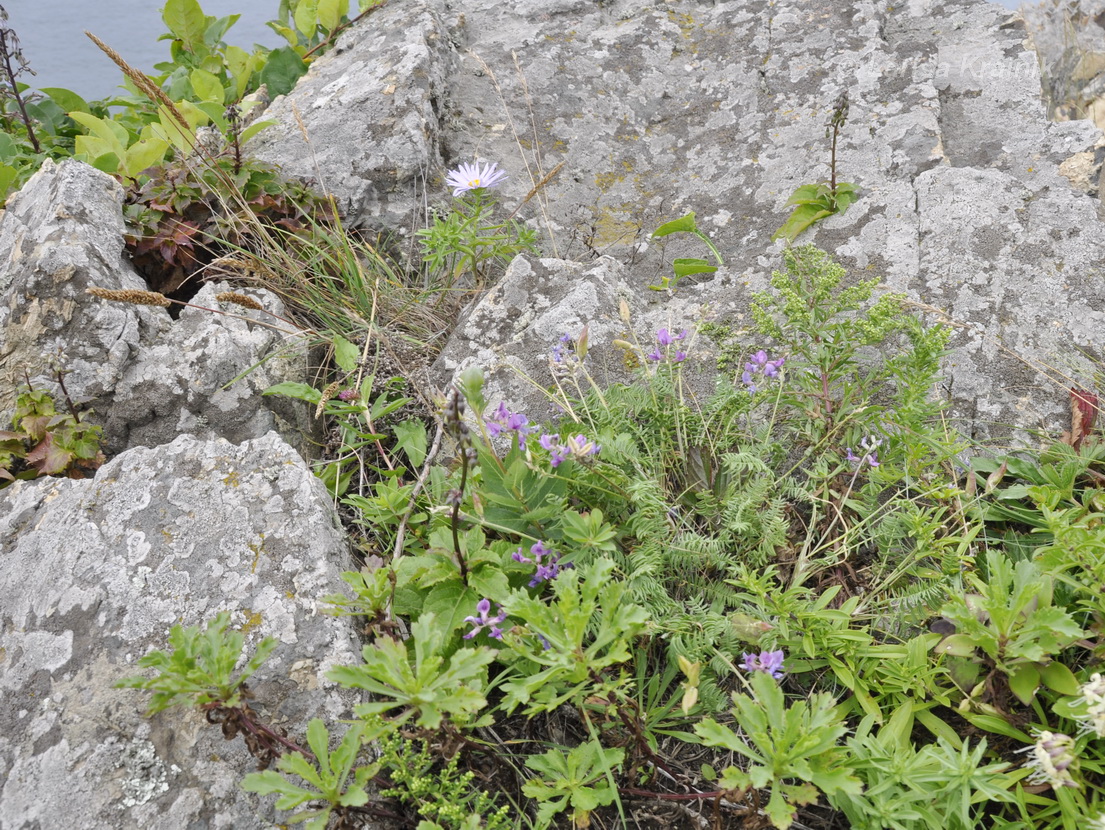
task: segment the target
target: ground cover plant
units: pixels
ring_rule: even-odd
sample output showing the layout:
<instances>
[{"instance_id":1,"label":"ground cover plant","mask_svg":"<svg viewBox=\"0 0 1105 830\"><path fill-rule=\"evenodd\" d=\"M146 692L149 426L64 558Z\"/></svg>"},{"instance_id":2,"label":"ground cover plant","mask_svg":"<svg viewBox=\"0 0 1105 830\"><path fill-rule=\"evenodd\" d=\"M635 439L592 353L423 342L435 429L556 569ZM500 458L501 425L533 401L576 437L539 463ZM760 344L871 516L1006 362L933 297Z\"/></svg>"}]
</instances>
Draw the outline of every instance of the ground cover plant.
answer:
<instances>
[{"instance_id":1,"label":"ground cover plant","mask_svg":"<svg viewBox=\"0 0 1105 830\"><path fill-rule=\"evenodd\" d=\"M655 826L874 828L1085 827L1105 811L1100 738L1105 736L1105 684L1098 670L1104 451L1093 426L1090 392L1077 392L1079 423L1047 452L960 465L967 445L946 427L933 391L949 330L921 323L899 296L879 292L877 279L853 283L827 253L805 246L788 249L768 291L754 298L755 342L749 345L722 328L658 330L643 342L620 341L639 369L636 383L603 388L590 379L587 329L550 342L548 398L564 415L543 423L485 396L481 370L469 369L440 403L435 440L424 420L379 427L356 448L380 474L343 496L364 545L384 563L343 576L354 594L328 597L331 612L359 617L366 635L361 662L329 671L332 682L369 693L350 725L311 723L308 744L243 782L250 792L279 794L285 821L343 827L382 817L417 828ZM713 396L697 400L682 376L705 335L721 344L721 370ZM492 199L475 181L456 195L463 217ZM340 370L355 370L357 346L334 337ZM171 671L129 683L173 690ZM353 386L345 417L370 405ZM224 665L238 660L240 643L227 644ZM198 629L180 629L178 642L198 641Z\"/></svg>"},{"instance_id":2,"label":"ground cover plant","mask_svg":"<svg viewBox=\"0 0 1105 830\"><path fill-rule=\"evenodd\" d=\"M477 368L435 400L403 378L404 344L432 352L460 292L489 283L509 257L538 245L530 226L498 215L494 187L506 172L489 163L460 165L446 180L454 202L426 224L421 263L398 263L379 246L345 233L326 211L281 206L268 174L241 156L238 102L265 68L223 42L230 19L210 20L192 2L166 4L174 57L143 102L121 118L91 107L85 128L84 156L130 182L133 237L174 265L211 239L293 307L298 330L332 353L325 374L315 383L283 384L268 391L305 400L334 428L318 472L341 506L366 567L343 575L350 592L325 598L329 613L354 616L365 637L360 661L330 670L331 682L367 693L347 722L301 724L302 739L268 726L248 683L275 644L265 640L249 653L226 615L201 628L179 626L123 685L152 692L151 711L194 705L229 738L242 738L259 763L241 785L271 800L274 821L322 829L385 821L419 830L534 827L1105 828L1105 686L1100 665L1105 571L1105 446L1094 426L1099 402L1091 390L1071 389L1072 428L1043 451L983 456L947 426L935 390L949 331L926 323L874 280L856 282L825 252L803 245L782 252L770 289L754 298L752 336L715 325L641 332L624 308L626 363L637 367L634 382L605 388L592 380L586 327L549 343L548 374L533 378L562 416L543 419L487 397ZM342 25L341 4L297 2L280 6L289 45L267 77L293 72ZM835 181L835 137L845 122L842 103L830 123L834 149L829 207L797 211L784 226L788 240L855 196ZM706 359L718 373L713 395L694 394L684 373ZM109 300L169 304L166 284ZM214 125L222 143L193 154L197 130ZM133 169L156 139L168 145L155 165ZM35 418L20 419L22 452L38 437ZM659 288L714 267L697 259ZM657 230L698 232L692 213ZM211 207L200 221L189 211L205 199ZM719 359L704 357L704 338L718 346Z\"/></svg>"}]
</instances>

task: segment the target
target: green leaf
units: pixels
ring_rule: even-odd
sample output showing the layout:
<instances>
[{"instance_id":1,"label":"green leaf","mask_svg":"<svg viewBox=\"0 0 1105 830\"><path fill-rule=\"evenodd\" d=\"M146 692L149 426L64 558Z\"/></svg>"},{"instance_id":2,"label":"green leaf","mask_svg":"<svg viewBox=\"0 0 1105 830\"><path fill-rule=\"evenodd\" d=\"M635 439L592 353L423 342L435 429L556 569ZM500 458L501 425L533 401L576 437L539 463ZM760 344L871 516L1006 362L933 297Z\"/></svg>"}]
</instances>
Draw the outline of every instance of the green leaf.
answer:
<instances>
[{"instance_id":1,"label":"green leaf","mask_svg":"<svg viewBox=\"0 0 1105 830\"><path fill-rule=\"evenodd\" d=\"M970 657L974 655L977 644L975 640L970 636L966 634L953 634L946 637L938 643L934 648L934 652L938 654L944 654L961 657Z\"/></svg>"},{"instance_id":2,"label":"green leaf","mask_svg":"<svg viewBox=\"0 0 1105 830\"><path fill-rule=\"evenodd\" d=\"M1081 694L1081 687L1077 679L1070 669L1065 665L1054 660L1039 671L1043 684L1052 690L1064 695L1075 696Z\"/></svg>"},{"instance_id":3,"label":"green leaf","mask_svg":"<svg viewBox=\"0 0 1105 830\"><path fill-rule=\"evenodd\" d=\"M317 405L321 399L321 392L308 384L296 382L282 382L269 387L263 391L262 395L282 395L305 401Z\"/></svg>"},{"instance_id":4,"label":"green leaf","mask_svg":"<svg viewBox=\"0 0 1105 830\"><path fill-rule=\"evenodd\" d=\"M318 0L317 16L319 22L328 33L333 32L348 13L349 0Z\"/></svg>"},{"instance_id":5,"label":"green leaf","mask_svg":"<svg viewBox=\"0 0 1105 830\"><path fill-rule=\"evenodd\" d=\"M194 93L200 101L213 102L222 105L225 99L225 91L218 77L213 74L202 69L194 69L190 74L189 79Z\"/></svg>"},{"instance_id":6,"label":"green leaf","mask_svg":"<svg viewBox=\"0 0 1105 830\"><path fill-rule=\"evenodd\" d=\"M399 422L393 428L397 447L403 450L414 469L421 467L426 458L428 443L428 438L425 425L421 421L415 420Z\"/></svg>"},{"instance_id":7,"label":"green leaf","mask_svg":"<svg viewBox=\"0 0 1105 830\"><path fill-rule=\"evenodd\" d=\"M244 130L239 134L239 142L244 143L263 130L275 125L279 122L269 119L262 119L252 123Z\"/></svg>"},{"instance_id":8,"label":"green leaf","mask_svg":"<svg viewBox=\"0 0 1105 830\"><path fill-rule=\"evenodd\" d=\"M305 37L309 39L314 35L316 27L316 23L318 15L318 0L299 0L296 6L294 16L294 20L296 27Z\"/></svg>"},{"instance_id":9,"label":"green leaf","mask_svg":"<svg viewBox=\"0 0 1105 830\"><path fill-rule=\"evenodd\" d=\"M198 0L166 0L162 13L163 20L171 32L182 41L186 50L194 52L202 45L205 32L207 28L207 17L203 12Z\"/></svg>"},{"instance_id":10,"label":"green leaf","mask_svg":"<svg viewBox=\"0 0 1105 830\"><path fill-rule=\"evenodd\" d=\"M695 214L693 211L678 219L670 221L661 225L652 235L653 238L661 237L678 232L689 232L693 233L697 231L695 220Z\"/></svg>"},{"instance_id":11,"label":"green leaf","mask_svg":"<svg viewBox=\"0 0 1105 830\"><path fill-rule=\"evenodd\" d=\"M344 372L351 373L355 371L359 363L361 352L358 346L357 346L340 335L336 334L333 337L333 344L335 356L335 362Z\"/></svg>"},{"instance_id":12,"label":"green leaf","mask_svg":"<svg viewBox=\"0 0 1105 830\"><path fill-rule=\"evenodd\" d=\"M90 109L88 103L78 94L68 89L52 87L43 87L40 91L50 97L60 108L68 113L74 111L85 113L90 113Z\"/></svg>"},{"instance_id":13,"label":"green leaf","mask_svg":"<svg viewBox=\"0 0 1105 830\"><path fill-rule=\"evenodd\" d=\"M831 210L825 209L819 205L798 205L787 220L772 236L772 241L783 238L791 242L806 229L820 219L832 214Z\"/></svg>"},{"instance_id":14,"label":"green leaf","mask_svg":"<svg viewBox=\"0 0 1105 830\"><path fill-rule=\"evenodd\" d=\"M120 172L127 176L134 178L143 171L163 161L170 147L168 142L156 137L152 137L138 142L126 150L120 166Z\"/></svg>"},{"instance_id":15,"label":"green leaf","mask_svg":"<svg viewBox=\"0 0 1105 830\"><path fill-rule=\"evenodd\" d=\"M292 90L298 80L307 70L307 65L299 55L290 47L283 47L272 51L260 74L260 81L267 85L270 95L274 97L286 94Z\"/></svg>"},{"instance_id":16,"label":"green leaf","mask_svg":"<svg viewBox=\"0 0 1105 830\"><path fill-rule=\"evenodd\" d=\"M1030 705L1040 684L1040 673L1035 664L1026 663L1019 666L1008 678L1009 688L1023 704Z\"/></svg>"},{"instance_id":17,"label":"green leaf","mask_svg":"<svg viewBox=\"0 0 1105 830\"><path fill-rule=\"evenodd\" d=\"M679 278L695 274L704 273L713 273L718 270L716 266L712 266L706 260L698 258L678 258L673 261L673 269L676 277Z\"/></svg>"},{"instance_id":18,"label":"green leaf","mask_svg":"<svg viewBox=\"0 0 1105 830\"><path fill-rule=\"evenodd\" d=\"M818 184L814 185L804 185L799 187L795 190L787 201L786 205L799 205L820 204L823 208L828 208L829 187L824 184Z\"/></svg>"}]
</instances>

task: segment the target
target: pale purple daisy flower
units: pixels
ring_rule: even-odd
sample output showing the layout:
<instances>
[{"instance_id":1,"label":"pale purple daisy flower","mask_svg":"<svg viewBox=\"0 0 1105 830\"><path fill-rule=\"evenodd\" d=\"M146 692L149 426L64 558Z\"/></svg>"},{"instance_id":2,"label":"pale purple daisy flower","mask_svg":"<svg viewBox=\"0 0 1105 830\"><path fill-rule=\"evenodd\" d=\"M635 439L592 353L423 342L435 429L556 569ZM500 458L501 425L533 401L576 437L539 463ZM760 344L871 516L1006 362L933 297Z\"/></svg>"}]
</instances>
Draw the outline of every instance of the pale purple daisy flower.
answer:
<instances>
[{"instance_id":1,"label":"pale purple daisy flower","mask_svg":"<svg viewBox=\"0 0 1105 830\"><path fill-rule=\"evenodd\" d=\"M455 170L449 171L446 177L447 186L453 187L453 194L455 198L468 191L492 187L496 186L507 177L507 173L498 169L497 164L492 163L481 166L477 163L463 163Z\"/></svg>"}]
</instances>

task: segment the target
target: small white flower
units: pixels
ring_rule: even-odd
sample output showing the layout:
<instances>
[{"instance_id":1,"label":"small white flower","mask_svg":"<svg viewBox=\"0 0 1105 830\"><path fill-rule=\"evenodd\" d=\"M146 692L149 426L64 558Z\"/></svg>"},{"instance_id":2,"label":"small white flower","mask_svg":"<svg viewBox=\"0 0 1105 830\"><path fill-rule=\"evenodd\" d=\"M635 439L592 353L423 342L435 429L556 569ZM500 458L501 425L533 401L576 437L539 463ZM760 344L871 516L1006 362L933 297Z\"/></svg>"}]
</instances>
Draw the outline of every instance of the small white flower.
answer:
<instances>
[{"instance_id":1,"label":"small white flower","mask_svg":"<svg viewBox=\"0 0 1105 830\"><path fill-rule=\"evenodd\" d=\"M1105 737L1105 680L1100 673L1094 673L1088 681L1081 686L1081 696L1078 700L1086 703L1087 709L1085 716L1079 716L1083 734L1094 733L1098 737Z\"/></svg>"},{"instance_id":2,"label":"small white flower","mask_svg":"<svg viewBox=\"0 0 1105 830\"><path fill-rule=\"evenodd\" d=\"M1029 754L1025 765L1033 770L1027 780L1031 783L1040 784L1050 784L1053 788L1066 787L1078 788L1078 784L1072 777L1070 769L1076 760L1073 750L1073 739L1066 734L1043 731L1038 734L1035 744L1019 751Z\"/></svg>"}]
</instances>

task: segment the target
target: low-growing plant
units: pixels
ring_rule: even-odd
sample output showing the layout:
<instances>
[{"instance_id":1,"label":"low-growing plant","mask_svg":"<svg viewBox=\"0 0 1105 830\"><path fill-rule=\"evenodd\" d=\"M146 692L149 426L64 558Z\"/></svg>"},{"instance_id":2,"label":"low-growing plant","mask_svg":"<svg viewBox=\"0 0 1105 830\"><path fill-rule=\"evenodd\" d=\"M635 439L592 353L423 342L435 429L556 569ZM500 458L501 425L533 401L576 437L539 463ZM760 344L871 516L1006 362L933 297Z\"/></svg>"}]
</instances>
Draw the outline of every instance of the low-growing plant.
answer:
<instances>
[{"instance_id":1,"label":"low-growing plant","mask_svg":"<svg viewBox=\"0 0 1105 830\"><path fill-rule=\"evenodd\" d=\"M492 263L503 263L522 251L536 251L536 233L513 219L496 223L488 217L496 202L489 190L502 182L508 175L494 164L465 163L447 174L446 184L453 188L454 201L445 216L436 216L429 228L415 232L422 242L423 259L432 277L439 275L447 291L467 270L476 286L487 284L488 266Z\"/></svg>"},{"instance_id":2,"label":"low-growing plant","mask_svg":"<svg viewBox=\"0 0 1105 830\"><path fill-rule=\"evenodd\" d=\"M846 122L849 106L848 96L846 90L836 102L826 129L826 138L831 140L830 177L829 182L810 185L803 185L796 189L785 204L796 206L787 221L773 234L772 239L784 238L789 243L794 241L803 231L816 222L831 215L844 213L857 198L855 184L837 181L837 148L839 136Z\"/></svg>"},{"instance_id":3,"label":"low-growing plant","mask_svg":"<svg viewBox=\"0 0 1105 830\"><path fill-rule=\"evenodd\" d=\"M29 385L16 396L11 430L0 430L0 488L17 479L31 479L47 475L66 475L72 478L89 477L103 463L104 457L100 450L101 427L86 420L91 412L79 413L66 394L67 412L58 413L53 397L44 390L36 390ZM59 372L58 380L64 394L64 380Z\"/></svg>"}]
</instances>

